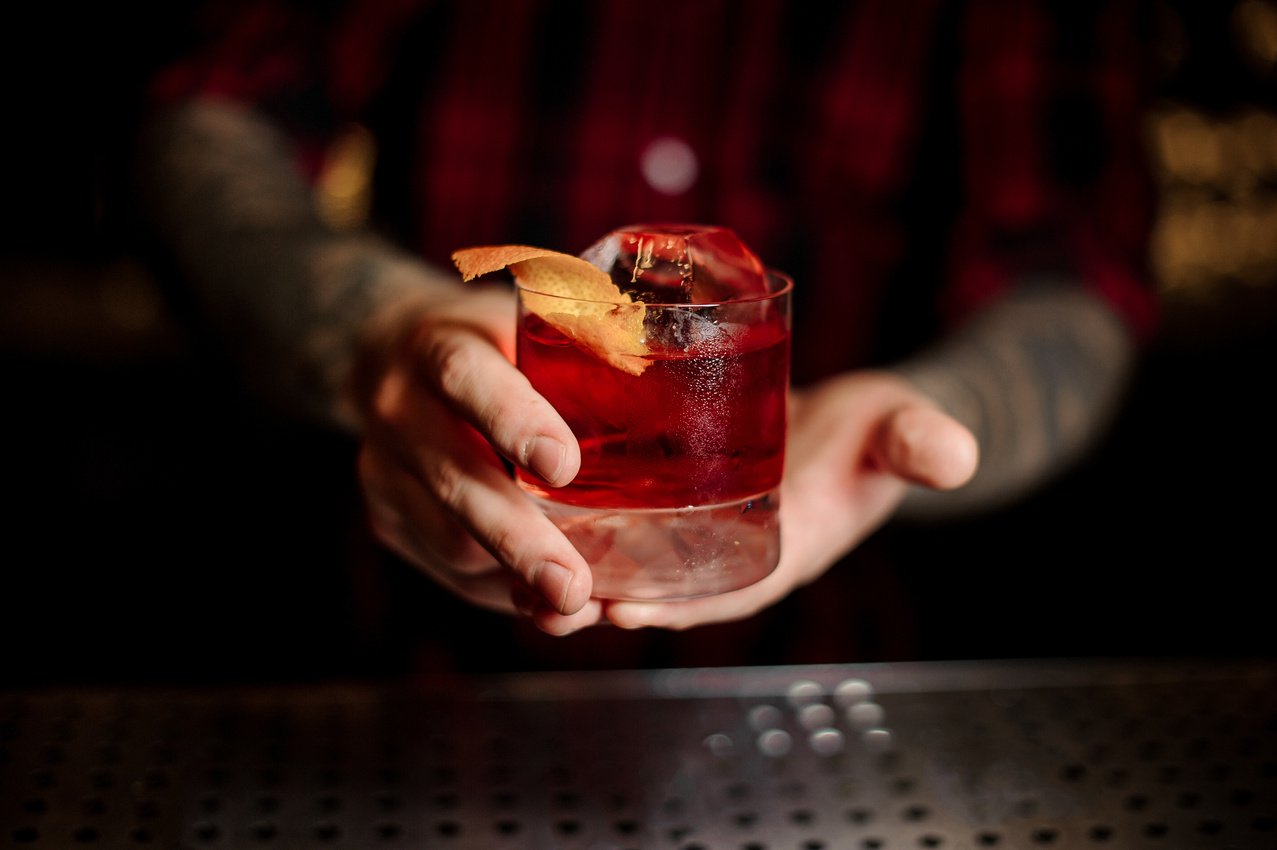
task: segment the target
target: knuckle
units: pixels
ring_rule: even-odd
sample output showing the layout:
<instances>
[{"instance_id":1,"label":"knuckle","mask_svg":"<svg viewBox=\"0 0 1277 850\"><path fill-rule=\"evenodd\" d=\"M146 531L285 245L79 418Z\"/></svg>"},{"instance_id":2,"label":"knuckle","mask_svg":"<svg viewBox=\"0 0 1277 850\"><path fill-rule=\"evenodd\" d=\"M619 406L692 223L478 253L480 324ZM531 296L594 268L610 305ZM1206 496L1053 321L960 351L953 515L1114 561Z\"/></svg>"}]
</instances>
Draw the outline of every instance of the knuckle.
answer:
<instances>
[{"instance_id":1,"label":"knuckle","mask_svg":"<svg viewBox=\"0 0 1277 850\"><path fill-rule=\"evenodd\" d=\"M402 373L396 370L387 375L376 388L368 405L367 416L373 424L388 425L396 421L405 407L404 398L407 385Z\"/></svg>"},{"instance_id":2,"label":"knuckle","mask_svg":"<svg viewBox=\"0 0 1277 850\"><path fill-rule=\"evenodd\" d=\"M505 415L507 399L495 396L476 406L474 413L475 421L482 432L489 435L494 444L501 449L508 452L511 448L522 444L521 440L527 441L519 435L523 428L523 423L518 421L511 422L511 418Z\"/></svg>"},{"instance_id":3,"label":"knuckle","mask_svg":"<svg viewBox=\"0 0 1277 850\"><path fill-rule=\"evenodd\" d=\"M369 410L369 418L377 423L384 424L392 420L398 407L398 395L389 387L384 385L375 395Z\"/></svg>"},{"instance_id":4,"label":"knuckle","mask_svg":"<svg viewBox=\"0 0 1277 850\"><path fill-rule=\"evenodd\" d=\"M478 358L472 345L468 345L461 339L450 336L432 341L428 348L428 361L432 364L434 379L440 390L446 397L455 398L463 394L474 378L478 365Z\"/></svg>"},{"instance_id":5,"label":"knuckle","mask_svg":"<svg viewBox=\"0 0 1277 850\"><path fill-rule=\"evenodd\" d=\"M920 456L920 448L909 433L897 431L892 434L889 450L898 467L910 471L914 470L919 466Z\"/></svg>"},{"instance_id":6,"label":"knuckle","mask_svg":"<svg viewBox=\"0 0 1277 850\"><path fill-rule=\"evenodd\" d=\"M430 378L442 398L453 403L456 410L507 455L517 452L540 429L544 429L548 405L536 405L537 399L529 397L530 385L513 367L503 367L504 360L495 359L479 342L461 335L449 335L429 343L427 361L431 368Z\"/></svg>"},{"instance_id":7,"label":"knuckle","mask_svg":"<svg viewBox=\"0 0 1277 850\"><path fill-rule=\"evenodd\" d=\"M435 519L430 530L424 531L421 547L429 550L433 560L442 568L458 576L471 576L485 574L498 565L490 551L487 538L481 535L479 540L465 529L471 524L466 512L469 480L464 471L453 461L446 459L430 468L429 477L430 487L443 513Z\"/></svg>"},{"instance_id":8,"label":"knuckle","mask_svg":"<svg viewBox=\"0 0 1277 850\"><path fill-rule=\"evenodd\" d=\"M428 468L426 476L430 490L443 506L454 514L460 514L466 498L467 478L466 474L456 461L449 457L441 457Z\"/></svg>"},{"instance_id":9,"label":"knuckle","mask_svg":"<svg viewBox=\"0 0 1277 850\"><path fill-rule=\"evenodd\" d=\"M513 529L505 525L498 525L497 527L486 529L485 537L488 547L498 561L510 567L521 575L526 576L528 571L519 555L517 542L521 539L523 535L516 534Z\"/></svg>"}]
</instances>

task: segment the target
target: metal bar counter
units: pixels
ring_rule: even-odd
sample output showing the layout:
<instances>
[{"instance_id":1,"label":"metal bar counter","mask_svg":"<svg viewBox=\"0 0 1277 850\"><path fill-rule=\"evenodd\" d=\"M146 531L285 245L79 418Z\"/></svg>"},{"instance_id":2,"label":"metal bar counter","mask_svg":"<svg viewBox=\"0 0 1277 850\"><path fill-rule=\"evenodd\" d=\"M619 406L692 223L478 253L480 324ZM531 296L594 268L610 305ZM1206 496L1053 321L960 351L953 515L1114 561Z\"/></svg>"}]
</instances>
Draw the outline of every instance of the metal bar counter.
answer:
<instances>
[{"instance_id":1,"label":"metal bar counter","mask_svg":"<svg viewBox=\"0 0 1277 850\"><path fill-rule=\"evenodd\" d=\"M1277 666L1263 663L971 662L546 674L401 683L211 689L68 690L0 693L0 847L366 848L370 847L805 850L850 848L1277 848Z\"/></svg>"}]
</instances>

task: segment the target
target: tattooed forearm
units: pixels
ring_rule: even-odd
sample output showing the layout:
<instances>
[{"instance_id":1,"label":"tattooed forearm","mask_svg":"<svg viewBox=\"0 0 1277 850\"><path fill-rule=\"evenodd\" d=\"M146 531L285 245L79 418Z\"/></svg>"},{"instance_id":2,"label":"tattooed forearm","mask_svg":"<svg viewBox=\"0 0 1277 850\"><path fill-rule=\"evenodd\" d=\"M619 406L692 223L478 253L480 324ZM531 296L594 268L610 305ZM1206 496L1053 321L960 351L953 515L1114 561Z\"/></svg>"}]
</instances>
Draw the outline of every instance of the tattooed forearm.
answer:
<instances>
[{"instance_id":1,"label":"tattooed forearm","mask_svg":"<svg viewBox=\"0 0 1277 850\"><path fill-rule=\"evenodd\" d=\"M1124 324L1097 297L1067 283L1043 281L1023 288L936 348L901 366L900 371L973 431L981 447L981 465L973 482L952 493L914 491L904 507L906 514L939 515L999 504L1016 498L1078 458L1105 429L1124 393L1135 351Z\"/></svg>"},{"instance_id":2,"label":"tattooed forearm","mask_svg":"<svg viewBox=\"0 0 1277 850\"><path fill-rule=\"evenodd\" d=\"M151 215L197 293L203 309L234 352L243 359L250 379L275 399L295 411L350 425L354 418L345 394L364 329L384 314L453 284L450 278L428 269L371 235L332 232L317 216L308 187L295 169L284 138L269 122L247 110L212 102L196 102L158 119L144 137L140 166L144 197Z\"/></svg>"}]
</instances>

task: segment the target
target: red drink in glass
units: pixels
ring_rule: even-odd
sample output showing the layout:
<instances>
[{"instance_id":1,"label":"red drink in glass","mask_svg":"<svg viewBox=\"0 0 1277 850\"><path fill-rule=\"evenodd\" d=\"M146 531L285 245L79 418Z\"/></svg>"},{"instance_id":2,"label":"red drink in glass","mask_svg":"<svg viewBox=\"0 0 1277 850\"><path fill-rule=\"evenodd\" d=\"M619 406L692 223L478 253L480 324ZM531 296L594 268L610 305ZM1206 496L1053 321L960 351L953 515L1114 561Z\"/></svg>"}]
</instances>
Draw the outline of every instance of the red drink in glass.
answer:
<instances>
[{"instance_id":1,"label":"red drink in glass","mask_svg":"<svg viewBox=\"0 0 1277 850\"><path fill-rule=\"evenodd\" d=\"M526 306L530 296L541 300L537 312L545 314L550 297L520 289L518 364L533 385L562 415L580 442L582 461L578 476L564 488L547 488L535 477L520 474L520 482L591 564L596 597L638 599L685 598L722 592L751 584L772 572L779 557L778 488L782 474L788 387L790 326L788 278L769 272L765 292L712 304L645 304L643 322L646 352L639 370L622 370L573 340Z\"/></svg>"}]
</instances>

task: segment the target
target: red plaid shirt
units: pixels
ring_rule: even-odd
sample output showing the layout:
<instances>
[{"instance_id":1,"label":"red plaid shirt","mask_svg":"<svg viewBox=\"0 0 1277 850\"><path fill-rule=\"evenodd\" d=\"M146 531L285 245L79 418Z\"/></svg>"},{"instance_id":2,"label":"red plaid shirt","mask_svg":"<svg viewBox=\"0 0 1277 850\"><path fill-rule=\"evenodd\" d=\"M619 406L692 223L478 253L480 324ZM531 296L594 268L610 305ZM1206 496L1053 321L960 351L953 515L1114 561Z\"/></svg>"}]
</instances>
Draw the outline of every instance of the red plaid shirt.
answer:
<instances>
[{"instance_id":1,"label":"red plaid shirt","mask_svg":"<svg viewBox=\"0 0 1277 850\"><path fill-rule=\"evenodd\" d=\"M1061 19L1024 0L973 2L857 0L839 5L762 0L616 0L612 2L384 0L336 5L321 14L281 3L258 3L208 18L206 46L156 80L156 97L167 101L198 94L245 100L276 116L296 139L302 168L314 175L333 131L351 120L366 124L379 138L377 197L379 220L431 260L445 264L452 249L481 243L521 242L577 252L613 226L639 221L697 221L729 225L768 262L796 277L795 373L798 380L899 357L1007 287L1034 275L1068 274L1106 297L1139 334L1153 325L1153 300L1143 272L1149 196L1141 159L1137 15L1120 3Z\"/></svg>"}]
</instances>

